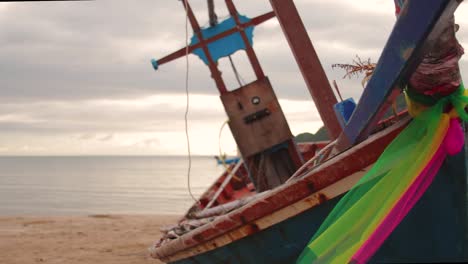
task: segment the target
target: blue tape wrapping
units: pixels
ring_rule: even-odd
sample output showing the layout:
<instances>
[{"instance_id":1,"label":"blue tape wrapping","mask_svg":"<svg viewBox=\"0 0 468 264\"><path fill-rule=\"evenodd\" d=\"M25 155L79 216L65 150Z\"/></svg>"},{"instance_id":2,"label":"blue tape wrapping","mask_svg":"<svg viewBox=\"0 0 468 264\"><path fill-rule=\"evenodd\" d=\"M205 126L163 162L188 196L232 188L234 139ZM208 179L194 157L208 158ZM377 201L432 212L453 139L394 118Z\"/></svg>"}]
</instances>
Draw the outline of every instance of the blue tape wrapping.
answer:
<instances>
[{"instance_id":1,"label":"blue tape wrapping","mask_svg":"<svg viewBox=\"0 0 468 264\"><path fill-rule=\"evenodd\" d=\"M159 64L158 66L158 61L155 59L151 59L151 63L155 71L156 69L157 71Z\"/></svg>"},{"instance_id":2,"label":"blue tape wrapping","mask_svg":"<svg viewBox=\"0 0 468 264\"><path fill-rule=\"evenodd\" d=\"M215 62L222 57L226 57L234 53L239 50L246 49L246 47L239 32L236 32L225 37L212 43L208 44L208 48L212 57ZM213 37L233 28L237 26L233 17L230 17L217 25L213 27L203 28L201 31L203 38L206 39ZM207 65L209 65L207 57L202 48L197 48L192 53L196 55ZM250 26L244 29L245 32L250 45L253 45L253 33L254 27ZM241 23L246 23L250 21L248 17L238 14L239 19ZM191 39L190 45L194 45L199 43L199 39L195 34Z\"/></svg>"}]
</instances>

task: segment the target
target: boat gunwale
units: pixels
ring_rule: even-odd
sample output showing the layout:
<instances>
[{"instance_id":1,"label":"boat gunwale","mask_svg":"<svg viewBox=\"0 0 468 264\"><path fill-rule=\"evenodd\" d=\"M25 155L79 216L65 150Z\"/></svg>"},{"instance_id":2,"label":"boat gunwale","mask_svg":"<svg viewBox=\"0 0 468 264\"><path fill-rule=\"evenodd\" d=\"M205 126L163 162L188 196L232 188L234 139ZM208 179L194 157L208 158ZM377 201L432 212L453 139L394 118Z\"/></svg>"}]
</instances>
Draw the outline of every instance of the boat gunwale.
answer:
<instances>
[{"instance_id":1,"label":"boat gunwale","mask_svg":"<svg viewBox=\"0 0 468 264\"><path fill-rule=\"evenodd\" d=\"M158 247L150 248L152 256L167 262L172 262L194 256L223 246L258 232L301 213L339 195L335 192L334 197L327 197L326 194L332 193L327 188L346 180L356 174L362 174L362 170L375 162L386 147L408 123L411 118L404 118L399 122L371 136L366 140L346 151L326 161L309 172L302 178L289 182L274 189L269 194L242 207L223 215L219 216L212 222L183 235ZM276 216L283 212L281 218ZM294 209L288 211L288 206Z\"/></svg>"}]
</instances>

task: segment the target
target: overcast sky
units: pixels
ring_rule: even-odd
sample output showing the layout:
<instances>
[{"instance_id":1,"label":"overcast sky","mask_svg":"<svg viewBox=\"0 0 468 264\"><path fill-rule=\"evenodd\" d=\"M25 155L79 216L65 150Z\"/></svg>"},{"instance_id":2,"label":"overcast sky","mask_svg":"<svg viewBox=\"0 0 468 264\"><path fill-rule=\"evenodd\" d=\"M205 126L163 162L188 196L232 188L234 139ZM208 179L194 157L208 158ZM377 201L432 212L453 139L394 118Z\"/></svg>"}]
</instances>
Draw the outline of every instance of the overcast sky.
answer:
<instances>
[{"instance_id":1,"label":"overcast sky","mask_svg":"<svg viewBox=\"0 0 468 264\"><path fill-rule=\"evenodd\" d=\"M92 2L38 3L0 3L0 155L178 155L186 153L184 126L185 96L185 60L181 59L162 66L156 73L150 65L150 58L159 58L184 46L185 40L185 14L180 2L175 0L100 0ZM358 98L362 90L359 80L343 80L344 71L330 69L332 63L350 63L356 55L376 61L395 22L393 0L296 0L296 4L330 80L337 80L344 96ZM266 73L270 78L294 134L315 131L322 125L277 21L273 19L254 29L254 47ZM190 134L193 153L198 154L216 154L218 150L218 132L226 117L216 89L207 68L197 57L190 55ZM253 17L271 10L268 0L245 1L236 1L240 13ZM461 27L458 37L462 44L468 40L468 8L463 3L457 12L456 20ZM253 75L244 54L243 50L233 55L244 81L253 81ZM191 3L201 24L207 25L206 0L192 0ZM237 88L227 60L222 58L219 65L230 88ZM221 145L224 152L233 153L236 146L227 128L223 133ZM223 1L216 0L216 11L221 19L228 14ZM466 59L462 59L462 73L465 69Z\"/></svg>"}]
</instances>

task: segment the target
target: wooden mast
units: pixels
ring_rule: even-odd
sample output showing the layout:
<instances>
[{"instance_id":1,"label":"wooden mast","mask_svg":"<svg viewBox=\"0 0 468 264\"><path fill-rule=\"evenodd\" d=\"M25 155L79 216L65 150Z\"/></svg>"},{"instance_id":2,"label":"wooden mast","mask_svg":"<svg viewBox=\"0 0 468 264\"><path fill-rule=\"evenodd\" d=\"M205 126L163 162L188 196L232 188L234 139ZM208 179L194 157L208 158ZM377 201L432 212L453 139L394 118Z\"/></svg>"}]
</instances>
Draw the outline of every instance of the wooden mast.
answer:
<instances>
[{"instance_id":1,"label":"wooden mast","mask_svg":"<svg viewBox=\"0 0 468 264\"><path fill-rule=\"evenodd\" d=\"M220 97L229 118L229 125L252 179L258 192L273 188L285 182L303 163L302 157L297 149L294 138L271 85L264 73L252 45L248 31L255 26L275 16L273 11L251 19L246 19L238 13L232 0L225 0L234 27L224 29L214 35L206 34L199 24L187 0L181 0L183 5L186 9L189 21L199 42L188 46L158 60L152 60L154 69L163 64L193 52L197 49L201 49L207 60L206 63L210 69L213 78L220 93ZM207 46L225 37L232 37L233 33L237 35L248 58L256 77L254 81L231 91L227 89L217 65L217 58ZM216 23L213 3L209 3L210 22Z\"/></svg>"},{"instance_id":2,"label":"wooden mast","mask_svg":"<svg viewBox=\"0 0 468 264\"><path fill-rule=\"evenodd\" d=\"M333 107L337 102L336 98L317 55L303 23L293 1L291 0L269 0L285 35L299 67L308 88L330 138L334 139L338 137L342 130L334 111Z\"/></svg>"}]
</instances>

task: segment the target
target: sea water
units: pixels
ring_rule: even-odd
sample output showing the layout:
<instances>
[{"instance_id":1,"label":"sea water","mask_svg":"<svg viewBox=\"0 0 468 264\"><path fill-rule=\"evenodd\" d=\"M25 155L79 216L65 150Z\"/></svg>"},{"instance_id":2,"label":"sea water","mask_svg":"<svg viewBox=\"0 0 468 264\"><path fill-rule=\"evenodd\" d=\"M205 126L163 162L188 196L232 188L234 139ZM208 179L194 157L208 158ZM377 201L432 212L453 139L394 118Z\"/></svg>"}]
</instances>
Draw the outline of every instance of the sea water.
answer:
<instances>
[{"instance_id":1,"label":"sea water","mask_svg":"<svg viewBox=\"0 0 468 264\"><path fill-rule=\"evenodd\" d=\"M98 214L182 214L194 203L187 189L187 174L188 162L187 157L149 156L142 157L128 156L87 156L83 157L0 157L0 215L75 215ZM216 160L211 157L192 157L191 176L191 189L195 196L201 195L223 171L223 167L216 164Z\"/></svg>"}]
</instances>

